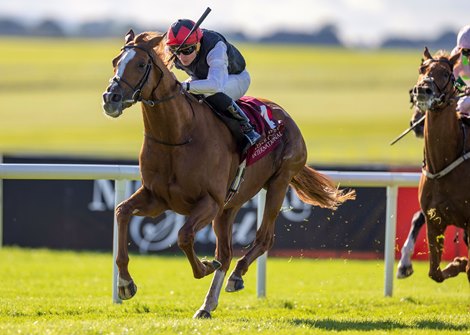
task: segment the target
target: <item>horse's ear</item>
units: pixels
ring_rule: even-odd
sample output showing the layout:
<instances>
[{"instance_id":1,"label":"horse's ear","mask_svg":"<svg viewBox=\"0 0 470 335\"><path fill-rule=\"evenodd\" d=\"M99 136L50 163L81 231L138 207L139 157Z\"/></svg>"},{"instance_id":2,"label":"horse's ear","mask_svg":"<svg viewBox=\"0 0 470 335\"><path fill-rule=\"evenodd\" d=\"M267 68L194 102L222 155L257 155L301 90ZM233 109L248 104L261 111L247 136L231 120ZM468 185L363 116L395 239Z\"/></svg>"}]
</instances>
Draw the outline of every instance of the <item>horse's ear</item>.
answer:
<instances>
[{"instance_id":1,"label":"horse's ear","mask_svg":"<svg viewBox=\"0 0 470 335\"><path fill-rule=\"evenodd\" d=\"M148 43L151 48L154 48L164 39L165 35L165 34L163 35L159 35L154 37L150 39Z\"/></svg>"},{"instance_id":2,"label":"horse's ear","mask_svg":"<svg viewBox=\"0 0 470 335\"><path fill-rule=\"evenodd\" d=\"M449 60L453 67L454 65L455 67L456 62L457 62L461 55L461 51L458 52L450 57Z\"/></svg>"},{"instance_id":3,"label":"horse's ear","mask_svg":"<svg viewBox=\"0 0 470 335\"><path fill-rule=\"evenodd\" d=\"M429 51L427 47L425 47L423 55L424 55L424 59L426 60L428 59L432 59L432 56Z\"/></svg>"},{"instance_id":4,"label":"horse's ear","mask_svg":"<svg viewBox=\"0 0 470 335\"><path fill-rule=\"evenodd\" d=\"M127 44L132 41L134 40L135 36L135 34L133 30L131 28L125 36L125 44Z\"/></svg>"}]
</instances>

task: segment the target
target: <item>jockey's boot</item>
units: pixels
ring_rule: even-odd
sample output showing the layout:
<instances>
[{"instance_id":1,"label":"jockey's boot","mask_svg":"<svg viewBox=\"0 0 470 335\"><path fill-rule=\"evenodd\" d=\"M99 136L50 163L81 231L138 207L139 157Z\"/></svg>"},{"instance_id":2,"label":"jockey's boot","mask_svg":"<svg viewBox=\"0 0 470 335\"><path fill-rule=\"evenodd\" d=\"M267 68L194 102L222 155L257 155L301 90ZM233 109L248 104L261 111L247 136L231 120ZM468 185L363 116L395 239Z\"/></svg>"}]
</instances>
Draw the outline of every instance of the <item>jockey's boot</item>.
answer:
<instances>
[{"instance_id":1,"label":"jockey's boot","mask_svg":"<svg viewBox=\"0 0 470 335\"><path fill-rule=\"evenodd\" d=\"M233 101L226 110L239 122L244 135L252 146L259 142L261 138L261 136L254 128L251 124L248 117L240 107Z\"/></svg>"}]
</instances>

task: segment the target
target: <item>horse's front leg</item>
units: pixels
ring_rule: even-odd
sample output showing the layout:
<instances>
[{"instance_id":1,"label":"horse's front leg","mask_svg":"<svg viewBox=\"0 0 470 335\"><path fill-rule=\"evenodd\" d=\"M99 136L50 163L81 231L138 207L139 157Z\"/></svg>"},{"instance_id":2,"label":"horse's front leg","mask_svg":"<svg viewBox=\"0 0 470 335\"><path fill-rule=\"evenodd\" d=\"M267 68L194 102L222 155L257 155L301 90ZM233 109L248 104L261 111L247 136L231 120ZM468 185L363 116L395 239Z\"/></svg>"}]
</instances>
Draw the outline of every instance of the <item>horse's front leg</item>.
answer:
<instances>
[{"instance_id":1,"label":"horse's front leg","mask_svg":"<svg viewBox=\"0 0 470 335\"><path fill-rule=\"evenodd\" d=\"M150 191L142 186L128 199L119 204L116 208L115 213L118 226L118 249L116 261L119 273L118 276L118 295L120 299L125 300L132 298L136 294L137 288L128 270L129 257L128 256L128 226L132 216L134 215L145 216L156 216L162 213L165 209L162 205L157 202L155 198L151 195Z\"/></svg>"},{"instance_id":2,"label":"horse's front leg","mask_svg":"<svg viewBox=\"0 0 470 335\"><path fill-rule=\"evenodd\" d=\"M429 250L430 254L429 259L430 264L429 273L429 277L430 277L437 282L444 282L445 278L440 268L440 265L443 248L444 240L444 235L445 228L439 219L439 223L433 222L427 218L426 221L428 233L427 232Z\"/></svg>"},{"instance_id":3,"label":"horse's front leg","mask_svg":"<svg viewBox=\"0 0 470 335\"><path fill-rule=\"evenodd\" d=\"M205 298L204 302L197 312L192 316L195 318L211 318L211 312L215 310L218 305L218 301L225 276L230 266L232 258L232 229L234 220L239 208L224 209L224 212L214 220L213 227L216 237L216 244L215 259L221 263L221 267L215 271L213 279L210 287Z\"/></svg>"},{"instance_id":4,"label":"horse's front leg","mask_svg":"<svg viewBox=\"0 0 470 335\"><path fill-rule=\"evenodd\" d=\"M191 211L187 220L181 229L179 230L177 243L181 250L185 253L192 268L194 277L198 279L210 274L220 267L220 263L216 260L210 261L200 261L197 256L194 250L194 241L196 233L210 223L216 216L219 210L219 206L215 200L211 196L207 194L197 202Z\"/></svg>"},{"instance_id":5,"label":"horse's front leg","mask_svg":"<svg viewBox=\"0 0 470 335\"><path fill-rule=\"evenodd\" d=\"M424 212L420 211L415 213L412 220L412 225L410 231L406 240L401 250L401 257L398 265L396 277L399 279L406 278L413 274L413 269L411 261L411 258L414 252L414 249L417 237L421 229L425 222Z\"/></svg>"}]
</instances>

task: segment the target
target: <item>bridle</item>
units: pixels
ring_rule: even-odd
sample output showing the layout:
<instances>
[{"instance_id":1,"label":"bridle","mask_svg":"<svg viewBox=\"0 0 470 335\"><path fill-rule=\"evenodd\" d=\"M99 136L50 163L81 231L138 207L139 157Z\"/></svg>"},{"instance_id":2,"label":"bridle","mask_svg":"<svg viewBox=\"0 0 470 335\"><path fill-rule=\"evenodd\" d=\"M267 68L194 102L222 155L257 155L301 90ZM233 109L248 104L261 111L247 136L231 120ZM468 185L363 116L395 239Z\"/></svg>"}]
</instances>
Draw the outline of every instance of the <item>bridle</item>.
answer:
<instances>
[{"instance_id":1,"label":"bridle","mask_svg":"<svg viewBox=\"0 0 470 335\"><path fill-rule=\"evenodd\" d=\"M154 88L153 88L150 96L153 97L155 92L162 81L164 73L160 66L155 62L153 57L147 49L137 45L126 45L120 50L135 49L143 50L149 58L145 66L145 70L143 75L135 87L122 78L115 76L110 80L120 86L120 81L131 88L133 92L131 100L123 101L124 102L128 102L134 104L140 101L151 107L153 107L158 104L175 98L175 94L164 98L151 100L143 99L141 95L142 89L148 80L150 73L152 69L152 65L159 70L160 74L158 81ZM153 137L150 134L144 133L144 136L150 140L163 145L173 147L183 146L192 142L192 138L190 137L185 141L178 143L172 143L160 140ZM194 118L194 110L192 104L190 102L189 104Z\"/></svg>"},{"instance_id":2,"label":"bridle","mask_svg":"<svg viewBox=\"0 0 470 335\"><path fill-rule=\"evenodd\" d=\"M435 80L432 76L425 76L423 80L413 88L411 94L413 98L413 103L417 104L418 87L423 84L428 84L432 89L433 97L432 101L429 105L428 111L434 111L442 110L450 104L455 98L458 89L456 86L456 81L453 72L453 66L449 60L444 58L436 59L431 58L430 63L425 66L429 66L431 63L438 62L445 63L448 67L450 72L448 78L448 79L443 87L439 87ZM444 177L465 161L470 158L470 152L466 152L465 147L466 139L467 137L466 128L461 122L461 128L463 132L463 151L460 157L448 165L443 170L433 173L427 170L425 161L423 162L422 173L429 179L438 179ZM436 98L436 88L439 95ZM451 85L450 89L447 88Z\"/></svg>"},{"instance_id":3,"label":"bridle","mask_svg":"<svg viewBox=\"0 0 470 335\"><path fill-rule=\"evenodd\" d=\"M142 89L148 80L150 73L152 69L152 64L159 70L160 74L158 81L156 85L153 89L150 96L153 97L156 90L160 84L163 78L164 74L163 70L156 63L153 58L149 51L144 48L137 45L126 45L120 50L132 49L136 49L143 50L147 54L149 58L145 66L145 71L138 83L134 86L122 78L116 75L109 81L114 82L121 88L121 82L128 86L133 92L132 96L130 100L122 101L125 103L129 103L134 104L140 101L152 107L159 103L173 99L176 96L174 95L160 99L156 99L152 100L143 99L141 95Z\"/></svg>"},{"instance_id":4,"label":"bridle","mask_svg":"<svg viewBox=\"0 0 470 335\"><path fill-rule=\"evenodd\" d=\"M426 66L436 62L441 63L448 65L449 69L449 75L447 80L445 84L441 87L437 84L435 78L431 76L426 75L421 82L414 86L410 93L413 104L417 105L420 110L422 110L420 106L419 102L417 98L419 94L418 88L424 84L432 88L432 93L433 97L427 107L428 110L433 111L440 110L450 104L454 97L457 90L455 86L456 81L452 70L453 66L448 59L444 58L437 59L431 58ZM447 92L445 91L450 84L451 86L451 90Z\"/></svg>"}]
</instances>

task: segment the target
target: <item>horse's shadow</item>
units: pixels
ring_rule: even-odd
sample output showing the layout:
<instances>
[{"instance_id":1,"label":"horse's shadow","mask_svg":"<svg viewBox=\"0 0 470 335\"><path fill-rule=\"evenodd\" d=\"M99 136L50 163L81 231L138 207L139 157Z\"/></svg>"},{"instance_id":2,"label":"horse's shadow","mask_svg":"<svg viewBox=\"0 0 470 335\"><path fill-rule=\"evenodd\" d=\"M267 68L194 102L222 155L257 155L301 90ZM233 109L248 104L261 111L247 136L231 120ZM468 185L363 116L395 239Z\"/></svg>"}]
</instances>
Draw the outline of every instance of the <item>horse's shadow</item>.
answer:
<instances>
[{"instance_id":1,"label":"horse's shadow","mask_svg":"<svg viewBox=\"0 0 470 335\"><path fill-rule=\"evenodd\" d=\"M335 320L327 318L325 319L308 319L303 318L299 319L293 319L289 322L295 326L322 329L330 331L346 331L350 330L365 331L383 330L404 329L418 329L441 330L448 330L459 331L470 330L470 326L462 325L456 325L451 323L433 320L422 320L410 325L410 324L394 321L371 321Z\"/></svg>"}]
</instances>

